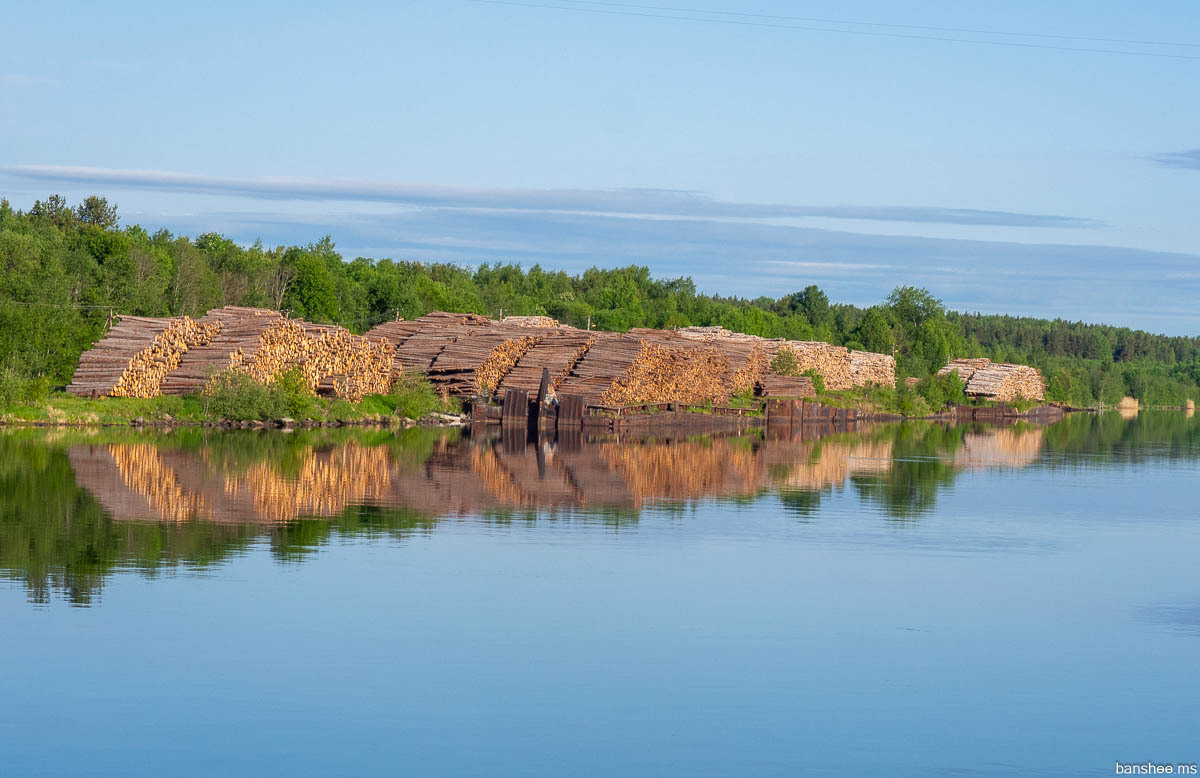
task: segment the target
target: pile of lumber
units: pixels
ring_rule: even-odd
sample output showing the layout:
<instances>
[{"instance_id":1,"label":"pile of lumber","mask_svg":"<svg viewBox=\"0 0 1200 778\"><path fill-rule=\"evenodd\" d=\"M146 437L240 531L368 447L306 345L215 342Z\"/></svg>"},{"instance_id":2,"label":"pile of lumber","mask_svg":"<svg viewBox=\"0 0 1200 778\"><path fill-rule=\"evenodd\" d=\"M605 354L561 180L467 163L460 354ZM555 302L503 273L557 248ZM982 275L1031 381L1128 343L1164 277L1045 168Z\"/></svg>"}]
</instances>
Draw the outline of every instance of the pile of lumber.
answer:
<instances>
[{"instance_id":1,"label":"pile of lumber","mask_svg":"<svg viewBox=\"0 0 1200 778\"><path fill-rule=\"evenodd\" d=\"M787 341L781 348L792 353L795 358L798 374L811 370L823 376L826 390L845 390L855 385L852 376L850 352L847 348L817 341Z\"/></svg>"},{"instance_id":2,"label":"pile of lumber","mask_svg":"<svg viewBox=\"0 0 1200 778\"><path fill-rule=\"evenodd\" d=\"M461 396L493 394L503 378L526 352L541 339L539 335L513 335L511 330L493 328L468 337L460 337L445 345L433 361L428 373L430 380L443 394Z\"/></svg>"},{"instance_id":3,"label":"pile of lumber","mask_svg":"<svg viewBox=\"0 0 1200 778\"><path fill-rule=\"evenodd\" d=\"M501 322L504 326L535 328L556 328L560 326L558 321L549 316L531 315L529 316L512 316L504 317Z\"/></svg>"},{"instance_id":4,"label":"pile of lumber","mask_svg":"<svg viewBox=\"0 0 1200 778\"><path fill-rule=\"evenodd\" d=\"M220 332L221 322L210 319L193 320L189 317L163 318L122 316L98 344L83 354L68 390L72 394L88 396L108 395L126 397L151 398L159 395L164 378L179 365L183 356L189 349L205 345Z\"/></svg>"},{"instance_id":5,"label":"pile of lumber","mask_svg":"<svg viewBox=\"0 0 1200 778\"><path fill-rule=\"evenodd\" d=\"M576 395L582 397L587 404L602 404L601 399L615 381L629 370L642 348L642 340L630 336L596 332L593 343L558 389L559 395Z\"/></svg>"},{"instance_id":6,"label":"pile of lumber","mask_svg":"<svg viewBox=\"0 0 1200 778\"><path fill-rule=\"evenodd\" d=\"M513 367L503 378L498 386L499 389L515 388L533 392L539 388L543 369L549 370L551 385L557 389L588 350L595 339L593 333L581 330L561 329L547 332L519 358Z\"/></svg>"},{"instance_id":7,"label":"pile of lumber","mask_svg":"<svg viewBox=\"0 0 1200 778\"><path fill-rule=\"evenodd\" d=\"M822 342L774 339L733 332L719 326L704 327L694 326L682 328L675 332L682 337L718 346L729 354L737 371L742 370L738 348L748 344L758 347L768 363L782 350L786 349L795 356L799 372L814 371L822 375L827 389L838 390L873 384L895 386L895 361L893 356L849 349ZM766 371L760 368L760 358L756 356L750 363L750 367L735 380L735 393L755 384Z\"/></svg>"},{"instance_id":8,"label":"pile of lumber","mask_svg":"<svg viewBox=\"0 0 1200 778\"><path fill-rule=\"evenodd\" d=\"M391 389L395 347L385 339L374 339L356 335L339 326L313 324L293 319L280 319L272 322L248 348L239 348L230 354L230 368L247 373L260 383L270 384L282 370L297 368L311 391L329 393L356 403L369 394L383 394Z\"/></svg>"},{"instance_id":9,"label":"pile of lumber","mask_svg":"<svg viewBox=\"0 0 1200 778\"><path fill-rule=\"evenodd\" d=\"M261 309L228 306L210 311L204 318L220 322L220 333L206 344L191 349L181 358L178 367L169 372L162 382L161 389L164 394L182 395L202 391L213 375L232 367L232 354L257 350L259 339L275 322L285 321L281 313Z\"/></svg>"},{"instance_id":10,"label":"pile of lumber","mask_svg":"<svg viewBox=\"0 0 1200 778\"><path fill-rule=\"evenodd\" d=\"M701 404L710 401L727 402L730 397L732 373L729 357L715 347L692 344L671 344L669 339L642 339L639 351L628 368L602 395L601 400L604 405L619 405L660 402L675 402Z\"/></svg>"},{"instance_id":11,"label":"pile of lumber","mask_svg":"<svg viewBox=\"0 0 1200 778\"><path fill-rule=\"evenodd\" d=\"M722 327L687 327L676 331L680 337L720 349L729 358L732 374L730 390L732 394L739 394L753 388L761 378L769 372L770 364L780 341L771 341L755 336L732 332Z\"/></svg>"},{"instance_id":12,"label":"pile of lumber","mask_svg":"<svg viewBox=\"0 0 1200 778\"><path fill-rule=\"evenodd\" d=\"M759 395L766 397L786 397L798 398L815 397L816 393L813 380L807 376L782 376L774 374L768 374L760 378L757 384L757 391Z\"/></svg>"},{"instance_id":13,"label":"pile of lumber","mask_svg":"<svg viewBox=\"0 0 1200 778\"><path fill-rule=\"evenodd\" d=\"M849 354L851 380L854 386L864 386L874 384L892 387L896 386L895 365L895 360L893 356L857 350L851 350Z\"/></svg>"},{"instance_id":14,"label":"pile of lumber","mask_svg":"<svg viewBox=\"0 0 1200 778\"><path fill-rule=\"evenodd\" d=\"M371 338L380 337L385 338L395 346L395 372L410 371L427 372L447 345L459 339L493 327L495 323L486 317L475 314L465 314L442 312L435 312L410 322L389 322L378 326L367 332L366 336Z\"/></svg>"},{"instance_id":15,"label":"pile of lumber","mask_svg":"<svg viewBox=\"0 0 1200 778\"><path fill-rule=\"evenodd\" d=\"M1009 402L1020 399L1043 400L1045 395L1045 383L1039 370L1028 366L1008 363L995 363L986 358L954 360L937 372L939 376L955 371L964 382L966 395L1001 402Z\"/></svg>"}]
</instances>

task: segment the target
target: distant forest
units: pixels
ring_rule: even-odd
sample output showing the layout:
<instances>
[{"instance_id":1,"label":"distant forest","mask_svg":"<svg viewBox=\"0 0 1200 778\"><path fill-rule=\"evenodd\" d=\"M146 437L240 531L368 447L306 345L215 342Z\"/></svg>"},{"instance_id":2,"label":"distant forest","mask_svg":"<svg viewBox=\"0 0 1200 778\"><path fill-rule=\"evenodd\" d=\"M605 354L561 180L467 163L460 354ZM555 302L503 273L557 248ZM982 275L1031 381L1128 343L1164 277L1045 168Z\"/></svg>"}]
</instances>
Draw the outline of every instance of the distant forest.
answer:
<instances>
[{"instance_id":1,"label":"distant forest","mask_svg":"<svg viewBox=\"0 0 1200 778\"><path fill-rule=\"evenodd\" d=\"M617 331L635 327L671 328L689 325L716 325L761 336L822 341L896 355L899 375L924 377L951 358L980 356L1037 366L1046 374L1049 398L1079 405L1116 402L1127 394L1152 405L1177 405L1200 396L1200 337L1169 337L1126 328L1056 320L952 312L926 290L901 285L881 304L866 308L834 303L815 285L780 298L744 299L699 293L690 278L653 279L647 267L593 268L578 275L511 264L484 264L475 269L449 264L357 258L346 262L329 237L307 246L244 247L214 232L191 238L119 224L117 208L98 196L74 206L53 195L22 212L0 199L0 368L68 383L80 354L102 334L110 312L150 316L197 315L225 304L271 307L314 322L338 323L358 333L394 317L415 318L435 310L514 315L543 314L575 326Z\"/></svg>"}]
</instances>

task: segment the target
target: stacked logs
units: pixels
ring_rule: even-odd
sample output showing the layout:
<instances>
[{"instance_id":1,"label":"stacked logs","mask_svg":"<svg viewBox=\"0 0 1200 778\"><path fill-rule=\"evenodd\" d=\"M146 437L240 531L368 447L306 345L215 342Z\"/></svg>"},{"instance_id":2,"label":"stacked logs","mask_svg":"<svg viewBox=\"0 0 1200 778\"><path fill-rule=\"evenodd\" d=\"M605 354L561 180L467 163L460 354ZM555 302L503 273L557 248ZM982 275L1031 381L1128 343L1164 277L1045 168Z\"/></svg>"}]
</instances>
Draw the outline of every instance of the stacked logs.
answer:
<instances>
[{"instance_id":1,"label":"stacked logs","mask_svg":"<svg viewBox=\"0 0 1200 778\"><path fill-rule=\"evenodd\" d=\"M766 397L785 397L800 398L815 397L816 393L813 380L807 376L784 376L769 374L760 378L757 384L757 394Z\"/></svg>"},{"instance_id":2,"label":"stacked logs","mask_svg":"<svg viewBox=\"0 0 1200 778\"><path fill-rule=\"evenodd\" d=\"M161 318L123 316L94 348L82 355L71 384L66 388L70 393L85 396L106 395L128 397L150 398L160 395L162 382L169 372L178 366L183 356L189 349L207 344L220 330L221 322L213 320L194 320L189 317Z\"/></svg>"},{"instance_id":3,"label":"stacked logs","mask_svg":"<svg viewBox=\"0 0 1200 778\"><path fill-rule=\"evenodd\" d=\"M676 331L679 336L688 340L698 341L721 350L729 359L733 371L730 390L732 394L739 394L753 388L761 378L769 372L771 361L778 346L778 341L771 341L755 336L732 332L722 327L687 327Z\"/></svg>"},{"instance_id":4,"label":"stacked logs","mask_svg":"<svg viewBox=\"0 0 1200 778\"><path fill-rule=\"evenodd\" d=\"M657 342L644 338L639 351L629 367L603 394L601 400L605 405L618 405L659 402L704 403L710 401L727 402L730 395L732 372L729 358L719 349L708 346L672 344L668 339L661 339Z\"/></svg>"},{"instance_id":5,"label":"stacked logs","mask_svg":"<svg viewBox=\"0 0 1200 778\"><path fill-rule=\"evenodd\" d=\"M1029 366L1007 363L994 363L986 358L954 360L937 372L939 376L955 371L964 382L966 395L1001 402L1010 402L1020 399L1043 400L1045 395L1045 385L1041 372Z\"/></svg>"},{"instance_id":6,"label":"stacked logs","mask_svg":"<svg viewBox=\"0 0 1200 778\"><path fill-rule=\"evenodd\" d=\"M895 360L893 356L856 350L849 351L851 380L854 386L862 386L874 384L892 387L896 386L895 365Z\"/></svg>"},{"instance_id":7,"label":"stacked logs","mask_svg":"<svg viewBox=\"0 0 1200 778\"><path fill-rule=\"evenodd\" d=\"M284 321L282 315L277 312L258 309L228 306L210 311L205 318L217 320L221 325L220 334L206 344L189 350L180 361L179 366L167 374L161 385L163 394L183 395L202 391L213 375L231 367L232 356L236 353L242 354L257 351L261 337L274 323Z\"/></svg>"},{"instance_id":8,"label":"stacked logs","mask_svg":"<svg viewBox=\"0 0 1200 778\"><path fill-rule=\"evenodd\" d=\"M556 328L560 326L558 321L553 318L548 316L531 315L529 316L510 316L502 318L502 325L507 326L533 328Z\"/></svg>"},{"instance_id":9,"label":"stacked logs","mask_svg":"<svg viewBox=\"0 0 1200 778\"><path fill-rule=\"evenodd\" d=\"M718 346L726 350L734 361L736 370L740 364L734 350L740 344L752 344L762 350L768 363L782 350L787 350L795 357L799 372L815 371L823 377L827 389L836 390L873 384L895 386L895 359L889 355L853 350L821 342L772 339L732 332L722 327L688 327L677 330L680 336ZM735 382L740 387L752 386L766 371L759 372L757 357L750 369Z\"/></svg>"},{"instance_id":10,"label":"stacked logs","mask_svg":"<svg viewBox=\"0 0 1200 778\"><path fill-rule=\"evenodd\" d=\"M576 395L582 397L586 404L602 404L601 399L616 379L624 375L634 363L642 349L642 340L631 336L597 332L593 333L594 342L558 389L559 395Z\"/></svg>"},{"instance_id":11,"label":"stacked logs","mask_svg":"<svg viewBox=\"0 0 1200 778\"><path fill-rule=\"evenodd\" d=\"M811 370L823 376L826 390L841 390L848 389L855 385L852 376L851 361L849 349L817 341L787 341L781 349L790 351L795 358L798 374Z\"/></svg>"},{"instance_id":12,"label":"stacked logs","mask_svg":"<svg viewBox=\"0 0 1200 778\"><path fill-rule=\"evenodd\" d=\"M497 328L467 337L461 337L446 345L434 360L428 372L431 382L445 394L464 396L494 393L503 378L522 356L541 338L537 335L519 335L514 337L511 332Z\"/></svg>"},{"instance_id":13,"label":"stacked logs","mask_svg":"<svg viewBox=\"0 0 1200 778\"><path fill-rule=\"evenodd\" d=\"M562 329L548 332L518 359L514 366L503 378L498 389L516 388L532 392L539 388L543 368L549 371L551 383L557 390L595 341L594 333L578 330Z\"/></svg>"},{"instance_id":14,"label":"stacked logs","mask_svg":"<svg viewBox=\"0 0 1200 778\"><path fill-rule=\"evenodd\" d=\"M464 314L441 312L434 312L411 322L390 322L374 328L366 333L368 337L383 337L395 346L395 372L412 371L425 372L429 370L447 345L460 338L469 337L495 325L489 318L474 314Z\"/></svg>"}]
</instances>

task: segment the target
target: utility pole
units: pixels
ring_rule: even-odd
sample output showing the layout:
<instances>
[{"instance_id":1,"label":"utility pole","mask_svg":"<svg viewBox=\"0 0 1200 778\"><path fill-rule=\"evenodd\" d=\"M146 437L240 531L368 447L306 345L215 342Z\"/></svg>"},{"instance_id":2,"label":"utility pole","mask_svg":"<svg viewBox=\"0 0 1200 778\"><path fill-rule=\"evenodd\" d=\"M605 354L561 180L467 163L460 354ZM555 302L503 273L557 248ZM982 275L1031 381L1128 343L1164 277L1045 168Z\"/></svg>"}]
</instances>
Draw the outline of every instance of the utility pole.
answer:
<instances>
[{"instance_id":1,"label":"utility pole","mask_svg":"<svg viewBox=\"0 0 1200 778\"><path fill-rule=\"evenodd\" d=\"M587 321L587 330L590 331L592 327L592 319L591 315L589 315Z\"/></svg>"}]
</instances>

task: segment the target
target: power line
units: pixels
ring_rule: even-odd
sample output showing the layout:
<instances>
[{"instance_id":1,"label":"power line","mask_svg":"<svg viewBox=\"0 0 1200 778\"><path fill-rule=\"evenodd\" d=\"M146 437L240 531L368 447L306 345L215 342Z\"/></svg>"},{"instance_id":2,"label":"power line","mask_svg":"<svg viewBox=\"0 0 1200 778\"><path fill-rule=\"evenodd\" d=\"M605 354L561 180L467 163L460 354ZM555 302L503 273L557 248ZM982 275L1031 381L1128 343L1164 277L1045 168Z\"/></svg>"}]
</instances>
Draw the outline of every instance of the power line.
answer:
<instances>
[{"instance_id":1,"label":"power line","mask_svg":"<svg viewBox=\"0 0 1200 778\"><path fill-rule=\"evenodd\" d=\"M1200 56L1157 52L1148 52L1082 47L1073 47L1014 41L995 41L912 34L842 29L801 25L793 25L745 20L707 18L681 15L557 5L546 3L522 2L515 0L468 0L474 3L557 10L573 12L697 22L763 28L837 33L849 35L946 42L1021 48L1187 60L1200 60ZM569 2L573 0L559 0Z\"/></svg>"},{"instance_id":2,"label":"power line","mask_svg":"<svg viewBox=\"0 0 1200 778\"><path fill-rule=\"evenodd\" d=\"M727 16L828 24L834 24L976 34L1114 43L1137 45L1168 46L1198 48L1200 43L1143 40L995 30L892 23L855 21L839 19L766 14L667 6L662 6L612 2L602 2L598 0L557 0L557 2L573 5L589 5Z\"/></svg>"}]
</instances>

